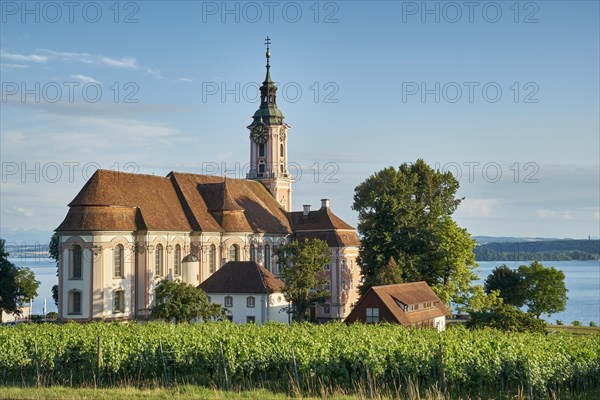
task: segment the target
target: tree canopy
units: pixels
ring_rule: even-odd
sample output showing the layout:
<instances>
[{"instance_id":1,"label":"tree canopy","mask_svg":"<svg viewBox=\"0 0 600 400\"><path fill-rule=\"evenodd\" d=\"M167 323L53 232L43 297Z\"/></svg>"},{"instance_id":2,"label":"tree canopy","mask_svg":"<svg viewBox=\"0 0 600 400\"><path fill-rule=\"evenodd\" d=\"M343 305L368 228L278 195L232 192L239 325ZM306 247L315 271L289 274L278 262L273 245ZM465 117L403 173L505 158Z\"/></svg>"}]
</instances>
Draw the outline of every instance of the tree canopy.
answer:
<instances>
[{"instance_id":1,"label":"tree canopy","mask_svg":"<svg viewBox=\"0 0 600 400\"><path fill-rule=\"evenodd\" d=\"M564 282L565 276L563 272L552 267L544 267L541 263L534 261L529 266L525 265L521 265L518 270L523 280L521 285L524 298L524 303L528 308L528 312L539 318L542 313L552 314L565 310L567 299L567 289Z\"/></svg>"},{"instance_id":2,"label":"tree canopy","mask_svg":"<svg viewBox=\"0 0 600 400\"><path fill-rule=\"evenodd\" d=\"M2 310L8 314L21 315L20 307L24 302L37 296L37 292L40 282L35 280L35 274L28 268L20 268L11 263L8 259L9 254L5 249L5 240L0 238L0 322L2 322Z\"/></svg>"},{"instance_id":3,"label":"tree canopy","mask_svg":"<svg viewBox=\"0 0 600 400\"><path fill-rule=\"evenodd\" d=\"M514 270L503 264L493 269L484 282L485 293L489 293L493 291L498 291L504 303L518 307L520 307L524 304L524 300L522 288L523 277L518 271Z\"/></svg>"},{"instance_id":4,"label":"tree canopy","mask_svg":"<svg viewBox=\"0 0 600 400\"><path fill-rule=\"evenodd\" d=\"M515 270L503 265L495 268L485 281L485 292L498 291L504 303L518 307L527 306L528 312L539 318L542 313L553 314L564 310L567 302L567 291L564 281L565 277L563 272L551 267L545 267L537 261L533 261L530 265L522 265Z\"/></svg>"},{"instance_id":5,"label":"tree canopy","mask_svg":"<svg viewBox=\"0 0 600 400\"><path fill-rule=\"evenodd\" d=\"M56 261L57 271L57 278L59 274L58 272L59 264L60 248L59 237L57 233L54 233L51 238L49 245L49 253L50 257ZM60 285L56 284L51 287L53 301L58 308L59 305L59 286Z\"/></svg>"},{"instance_id":6,"label":"tree canopy","mask_svg":"<svg viewBox=\"0 0 600 400\"><path fill-rule=\"evenodd\" d=\"M319 239L308 239L302 242L295 240L280 247L275 251L280 267L280 276L286 287L283 292L286 300L292 303L291 311L294 320L300 322L305 320L307 310L318 303L323 304L329 297L331 293L321 287L327 283L324 266L331 262L331 255L327 243Z\"/></svg>"},{"instance_id":7,"label":"tree canopy","mask_svg":"<svg viewBox=\"0 0 600 400\"><path fill-rule=\"evenodd\" d=\"M389 274L380 275L392 260L397 264L397 282L426 281L446 303L464 298L464 292L468 291L471 281L476 278L473 270L476 265L473 253L475 242L467 231L459 227L450 217L462 200L455 197L459 184L450 172L444 173L433 169L420 159L412 164L404 163L398 168L390 167L375 173L355 188L353 208L359 215L358 229L363 239L358 260L362 266L363 284L359 288L363 295L371 286L389 282L381 282L378 277L384 276L389 278Z\"/></svg>"},{"instance_id":8,"label":"tree canopy","mask_svg":"<svg viewBox=\"0 0 600 400\"><path fill-rule=\"evenodd\" d=\"M170 321L174 320L176 323L189 322L194 319L209 320L212 318L221 318L225 316L223 309L220 304L211 304L203 291L189 284L178 282L173 282L166 279L159 282L155 289L155 304L151 311L150 318Z\"/></svg>"}]
</instances>

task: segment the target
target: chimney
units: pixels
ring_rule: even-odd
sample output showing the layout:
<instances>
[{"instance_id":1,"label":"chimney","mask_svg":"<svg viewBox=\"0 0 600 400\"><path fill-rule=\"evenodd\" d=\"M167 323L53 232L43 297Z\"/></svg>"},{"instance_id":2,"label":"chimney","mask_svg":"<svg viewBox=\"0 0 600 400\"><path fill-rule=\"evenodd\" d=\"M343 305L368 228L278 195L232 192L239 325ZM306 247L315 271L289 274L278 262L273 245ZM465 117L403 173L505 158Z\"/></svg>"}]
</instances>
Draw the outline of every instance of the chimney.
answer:
<instances>
[{"instance_id":1,"label":"chimney","mask_svg":"<svg viewBox=\"0 0 600 400\"><path fill-rule=\"evenodd\" d=\"M330 200L328 199L321 199L321 208L329 208L330 204Z\"/></svg>"},{"instance_id":2,"label":"chimney","mask_svg":"<svg viewBox=\"0 0 600 400\"><path fill-rule=\"evenodd\" d=\"M311 205L303 205L303 216L308 216L308 213L309 215Z\"/></svg>"}]
</instances>

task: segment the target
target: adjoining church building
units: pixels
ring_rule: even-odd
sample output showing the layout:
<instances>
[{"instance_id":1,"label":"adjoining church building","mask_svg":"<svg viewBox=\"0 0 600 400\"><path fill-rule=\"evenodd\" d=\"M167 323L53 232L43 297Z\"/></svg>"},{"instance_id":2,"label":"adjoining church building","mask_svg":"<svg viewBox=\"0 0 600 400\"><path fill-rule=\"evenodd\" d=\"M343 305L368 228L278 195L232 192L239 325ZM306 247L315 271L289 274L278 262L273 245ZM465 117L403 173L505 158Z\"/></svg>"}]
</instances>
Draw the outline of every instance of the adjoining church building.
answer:
<instances>
[{"instance_id":1,"label":"adjoining church building","mask_svg":"<svg viewBox=\"0 0 600 400\"><path fill-rule=\"evenodd\" d=\"M117 319L146 319L153 304L155 286L162 278L178 279L196 286L207 279L228 261L255 261L277 276L279 271L274 249L293 239L320 238L328 242L333 261L327 267L331 297L327 304L314 308L312 316L317 319L344 319L358 298L359 268L356 262L360 242L355 229L336 216L330 209L329 200L323 199L319 210L311 210L306 204L302 211L292 212L292 182L288 169L288 127L276 102L277 88L270 77L270 52L267 46L266 77L260 89L261 103L249 126L250 170L245 180L214 176L175 172L170 172L166 177L99 170L90 178L69 205L67 216L56 230L60 239L59 282L59 318L66 320Z\"/></svg>"}]
</instances>

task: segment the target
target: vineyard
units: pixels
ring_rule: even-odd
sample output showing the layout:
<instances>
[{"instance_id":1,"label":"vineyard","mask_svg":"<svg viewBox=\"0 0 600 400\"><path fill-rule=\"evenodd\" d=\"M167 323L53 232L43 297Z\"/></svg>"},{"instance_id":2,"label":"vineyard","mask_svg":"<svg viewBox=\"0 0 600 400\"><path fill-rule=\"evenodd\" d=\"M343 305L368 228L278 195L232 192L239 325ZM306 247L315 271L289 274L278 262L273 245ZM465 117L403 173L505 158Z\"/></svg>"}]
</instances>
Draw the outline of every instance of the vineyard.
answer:
<instances>
[{"instance_id":1,"label":"vineyard","mask_svg":"<svg viewBox=\"0 0 600 400\"><path fill-rule=\"evenodd\" d=\"M457 325L439 335L435 330L408 330L395 325L329 324L324 325L234 324L225 322L194 325L177 325L160 323L138 324L97 323L56 325L52 324L28 325L0 328L0 385L48 386L53 385L107 387L131 385L148 387L190 384L229 389L249 389L259 387L290 393L314 392L316 387L341 388L348 391L361 387L368 393L398 393L411 385L421 390L433 389L463 395L484 395L522 392L544 397L551 393L573 393L597 390L600 385L600 335L576 336L560 334L503 333L491 330L473 332Z\"/></svg>"}]
</instances>

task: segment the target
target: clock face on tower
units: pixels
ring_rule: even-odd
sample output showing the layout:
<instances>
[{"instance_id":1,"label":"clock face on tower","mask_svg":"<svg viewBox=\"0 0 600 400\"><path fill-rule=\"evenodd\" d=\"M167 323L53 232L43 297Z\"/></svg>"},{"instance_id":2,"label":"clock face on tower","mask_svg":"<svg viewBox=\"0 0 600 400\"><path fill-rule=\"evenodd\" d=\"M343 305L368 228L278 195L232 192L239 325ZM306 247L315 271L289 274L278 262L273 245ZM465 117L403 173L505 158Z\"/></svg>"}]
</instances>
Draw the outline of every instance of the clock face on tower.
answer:
<instances>
[{"instance_id":1,"label":"clock face on tower","mask_svg":"<svg viewBox=\"0 0 600 400\"><path fill-rule=\"evenodd\" d=\"M262 124L258 124L253 128L251 132L251 136L253 141L259 144L265 143L268 139L268 130L266 126Z\"/></svg>"}]
</instances>

